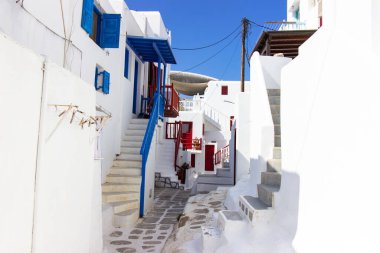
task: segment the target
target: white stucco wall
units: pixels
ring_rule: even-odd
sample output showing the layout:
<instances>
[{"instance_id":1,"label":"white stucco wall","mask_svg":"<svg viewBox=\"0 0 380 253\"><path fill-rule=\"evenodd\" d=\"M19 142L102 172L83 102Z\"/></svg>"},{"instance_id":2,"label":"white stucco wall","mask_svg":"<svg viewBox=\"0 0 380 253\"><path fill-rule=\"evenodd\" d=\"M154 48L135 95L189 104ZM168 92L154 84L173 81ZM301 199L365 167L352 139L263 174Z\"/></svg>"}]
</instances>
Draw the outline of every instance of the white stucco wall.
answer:
<instances>
[{"instance_id":1,"label":"white stucco wall","mask_svg":"<svg viewBox=\"0 0 380 253\"><path fill-rule=\"evenodd\" d=\"M41 70L43 63L42 57L38 57L29 50L19 47L0 33L0 66L2 77L0 99L0 105L3 110L4 121L0 125L0 160L1 166L0 171L2 175L0 179L0 198L2 202L0 210L0 252L10 252L19 253L30 252L32 241L34 195L35 179L40 113L43 74Z\"/></svg>"},{"instance_id":2,"label":"white stucco wall","mask_svg":"<svg viewBox=\"0 0 380 253\"><path fill-rule=\"evenodd\" d=\"M95 115L95 92L91 86L61 67L49 62L43 67L44 59L1 35L0 42L1 65L3 70L1 87L4 92L0 99L4 108L12 108L9 115L9 124L2 124L0 148L2 163L6 165L1 169L4 176L0 185L5 207L0 209L1 229L0 252L102 252L102 238L100 180L100 171L94 160L95 126L81 128L76 120L70 125L70 115L58 117L59 112L48 104L70 104L77 105L89 115ZM12 194L8 193L12 188Z\"/></svg>"},{"instance_id":3,"label":"white stucco wall","mask_svg":"<svg viewBox=\"0 0 380 253\"><path fill-rule=\"evenodd\" d=\"M283 132L283 153L282 164L283 168L282 195L282 204L288 206L288 215L296 216L298 207L298 220L288 224L298 228L294 241L294 247L299 252L378 252L380 248L376 242L380 235L378 214L380 210L380 206L372 201L377 198L376 189L379 173L376 165L377 147L380 137L378 130L380 124L376 108L379 108L378 87L380 61L374 45L380 43L374 32L380 27L375 21L380 11L377 1L360 1L360 12L357 11L357 1L337 1L325 2L324 9L330 14L328 21L320 31L302 46L299 57L283 70L282 116ZM361 22L356 29L346 25L354 14ZM298 196L298 203L294 203L291 196ZM361 44L361 51L356 47ZM349 229L346 227L349 220Z\"/></svg>"}]
</instances>

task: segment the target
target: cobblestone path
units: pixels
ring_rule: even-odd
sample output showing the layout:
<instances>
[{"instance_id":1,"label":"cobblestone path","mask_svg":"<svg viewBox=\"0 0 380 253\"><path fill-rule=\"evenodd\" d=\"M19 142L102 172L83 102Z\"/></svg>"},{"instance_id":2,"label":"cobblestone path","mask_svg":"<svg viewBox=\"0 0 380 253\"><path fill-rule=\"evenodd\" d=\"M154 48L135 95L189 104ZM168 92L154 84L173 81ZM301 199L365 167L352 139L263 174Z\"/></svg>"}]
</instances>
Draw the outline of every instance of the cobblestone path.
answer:
<instances>
[{"instance_id":1,"label":"cobblestone path","mask_svg":"<svg viewBox=\"0 0 380 253\"><path fill-rule=\"evenodd\" d=\"M167 188L155 188L155 195L154 206L152 209L144 218L139 220L135 227L127 229L123 228L117 229L109 235L104 237L104 243L109 253L130 253L155 252L160 253L166 241L172 232L175 223L176 225L178 216L182 213L189 197L190 191Z\"/></svg>"}]
</instances>

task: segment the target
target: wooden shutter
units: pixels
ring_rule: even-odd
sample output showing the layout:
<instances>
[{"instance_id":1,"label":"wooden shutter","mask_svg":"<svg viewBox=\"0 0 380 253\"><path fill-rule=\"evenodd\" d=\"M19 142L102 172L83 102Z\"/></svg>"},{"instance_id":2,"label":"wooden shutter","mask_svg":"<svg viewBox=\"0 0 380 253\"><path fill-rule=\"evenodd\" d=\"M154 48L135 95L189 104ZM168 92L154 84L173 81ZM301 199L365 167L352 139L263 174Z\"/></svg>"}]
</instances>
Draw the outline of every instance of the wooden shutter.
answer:
<instances>
[{"instance_id":1,"label":"wooden shutter","mask_svg":"<svg viewBox=\"0 0 380 253\"><path fill-rule=\"evenodd\" d=\"M82 16L81 25L84 30L91 35L93 31L92 30L93 16L94 4L94 0L83 0L82 12Z\"/></svg>"},{"instance_id":2,"label":"wooden shutter","mask_svg":"<svg viewBox=\"0 0 380 253\"><path fill-rule=\"evenodd\" d=\"M191 154L191 167L193 167L194 169L195 165L195 154Z\"/></svg>"},{"instance_id":3,"label":"wooden shutter","mask_svg":"<svg viewBox=\"0 0 380 253\"><path fill-rule=\"evenodd\" d=\"M110 73L106 71L103 71L103 81L102 90L104 94L109 94L110 77Z\"/></svg>"},{"instance_id":4,"label":"wooden shutter","mask_svg":"<svg viewBox=\"0 0 380 253\"><path fill-rule=\"evenodd\" d=\"M228 86L222 86L221 89L221 95L228 95Z\"/></svg>"},{"instance_id":5,"label":"wooden shutter","mask_svg":"<svg viewBox=\"0 0 380 253\"><path fill-rule=\"evenodd\" d=\"M101 17L101 29L100 33L99 46L103 48L117 48L119 47L120 27L121 15L119 14L103 14Z\"/></svg>"}]
</instances>

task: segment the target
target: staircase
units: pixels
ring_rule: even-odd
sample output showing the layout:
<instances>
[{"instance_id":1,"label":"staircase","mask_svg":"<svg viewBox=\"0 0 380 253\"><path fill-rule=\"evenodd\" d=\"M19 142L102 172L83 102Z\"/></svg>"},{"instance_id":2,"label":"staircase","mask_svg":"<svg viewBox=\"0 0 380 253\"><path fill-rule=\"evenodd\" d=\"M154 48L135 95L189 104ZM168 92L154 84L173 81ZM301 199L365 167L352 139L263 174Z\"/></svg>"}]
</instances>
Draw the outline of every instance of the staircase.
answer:
<instances>
[{"instance_id":1,"label":"staircase","mask_svg":"<svg viewBox=\"0 0 380 253\"><path fill-rule=\"evenodd\" d=\"M140 154L140 150L148 122L148 119L132 119L129 125L121 144L121 154L114 160L112 168L106 178L106 182L102 186L103 195L102 193L103 204L112 206L113 212L113 226L118 227L133 226L139 217L141 174L142 158Z\"/></svg>"},{"instance_id":2,"label":"staircase","mask_svg":"<svg viewBox=\"0 0 380 253\"><path fill-rule=\"evenodd\" d=\"M281 184L281 132L280 109L280 97L281 93L280 89L268 89L268 95L274 127L274 138L273 159L267 160L267 171L261 173L261 184L257 184L258 199L250 196L240 196L239 205L243 213L249 220L252 224L259 217L269 217L272 215L275 204L275 196L277 192L279 192Z\"/></svg>"}]
</instances>

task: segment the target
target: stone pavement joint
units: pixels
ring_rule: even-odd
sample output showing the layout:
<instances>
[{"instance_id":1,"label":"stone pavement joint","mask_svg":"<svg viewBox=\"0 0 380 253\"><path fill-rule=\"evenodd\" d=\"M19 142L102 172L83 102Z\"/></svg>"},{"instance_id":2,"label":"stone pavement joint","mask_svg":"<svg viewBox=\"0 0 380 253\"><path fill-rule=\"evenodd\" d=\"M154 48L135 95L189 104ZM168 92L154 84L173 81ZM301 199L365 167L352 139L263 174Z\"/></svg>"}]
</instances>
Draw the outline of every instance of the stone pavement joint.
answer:
<instances>
[{"instance_id":1,"label":"stone pavement joint","mask_svg":"<svg viewBox=\"0 0 380 253\"><path fill-rule=\"evenodd\" d=\"M154 205L144 218L140 219L134 228L118 228L109 235L105 235L104 242L109 253L140 253L151 252L160 253L170 235L174 226L183 212L190 194L190 191L186 191L178 189L164 188L155 188L155 194Z\"/></svg>"}]
</instances>

